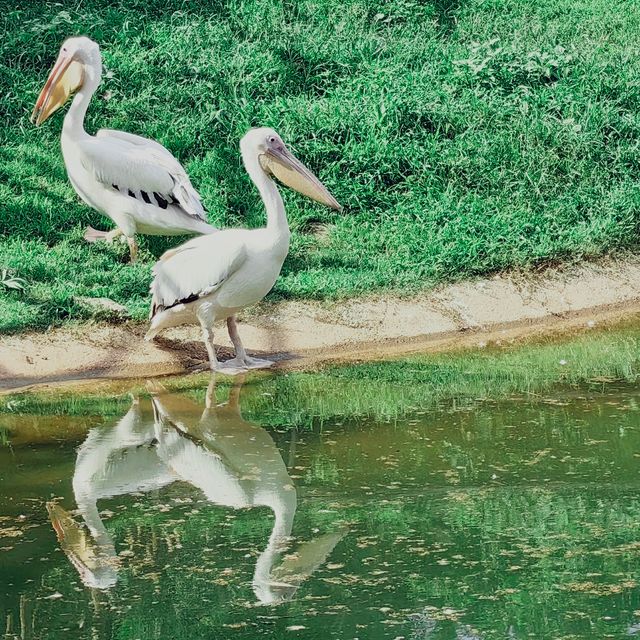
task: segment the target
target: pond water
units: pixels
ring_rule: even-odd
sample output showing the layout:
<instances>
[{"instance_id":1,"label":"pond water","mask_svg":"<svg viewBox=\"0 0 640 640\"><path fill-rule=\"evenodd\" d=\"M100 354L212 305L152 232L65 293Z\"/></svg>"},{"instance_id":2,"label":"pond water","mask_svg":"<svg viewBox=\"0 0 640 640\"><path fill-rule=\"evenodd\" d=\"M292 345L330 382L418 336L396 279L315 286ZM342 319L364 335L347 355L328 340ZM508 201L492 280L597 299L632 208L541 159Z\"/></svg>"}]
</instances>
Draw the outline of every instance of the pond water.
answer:
<instances>
[{"instance_id":1,"label":"pond water","mask_svg":"<svg viewBox=\"0 0 640 640\"><path fill-rule=\"evenodd\" d=\"M565 385L539 393L507 394L499 400L450 398L421 406L414 401L398 410L361 410L357 393L376 395L375 380L346 386L338 377L309 389L280 375L242 381L194 379L178 391L155 386L149 393L122 394L102 405L76 399L18 411L8 403L0 429L0 632L7 638L181 639L214 638L332 638L341 639L620 638L640 635L640 392L633 384L607 382ZM341 393L349 394L341 408L322 412L323 399L335 408ZM310 405L316 408L303 427L297 419Z\"/></svg>"}]
</instances>

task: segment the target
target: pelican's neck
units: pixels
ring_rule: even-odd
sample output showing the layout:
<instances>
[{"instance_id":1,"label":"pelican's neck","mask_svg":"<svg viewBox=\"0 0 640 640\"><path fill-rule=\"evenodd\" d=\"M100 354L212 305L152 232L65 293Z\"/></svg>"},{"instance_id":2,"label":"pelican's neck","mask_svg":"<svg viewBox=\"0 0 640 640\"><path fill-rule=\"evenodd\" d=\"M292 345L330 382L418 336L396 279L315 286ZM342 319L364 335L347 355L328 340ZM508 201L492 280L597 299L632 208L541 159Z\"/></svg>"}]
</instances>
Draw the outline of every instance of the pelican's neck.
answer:
<instances>
[{"instance_id":1,"label":"pelican's neck","mask_svg":"<svg viewBox=\"0 0 640 640\"><path fill-rule=\"evenodd\" d=\"M258 189L262 200L264 204L267 216L267 229L276 235L288 238L290 233L283 200L275 183L261 167L257 157L249 159L245 159L245 165L250 177Z\"/></svg>"},{"instance_id":2,"label":"pelican's neck","mask_svg":"<svg viewBox=\"0 0 640 640\"><path fill-rule=\"evenodd\" d=\"M92 97L100 84L102 71L102 66L100 61L92 61L94 62L84 64L84 80L81 88L76 94L68 111L64 119L63 129L63 133L74 138L83 137L88 135L84 128L84 121L87 110Z\"/></svg>"},{"instance_id":3,"label":"pelican's neck","mask_svg":"<svg viewBox=\"0 0 640 640\"><path fill-rule=\"evenodd\" d=\"M269 545L275 545L279 542L288 538L291 534L294 519L297 506L297 492L293 489L287 489L283 495L277 496L277 501L272 507L274 514L274 524L269 541Z\"/></svg>"}]
</instances>

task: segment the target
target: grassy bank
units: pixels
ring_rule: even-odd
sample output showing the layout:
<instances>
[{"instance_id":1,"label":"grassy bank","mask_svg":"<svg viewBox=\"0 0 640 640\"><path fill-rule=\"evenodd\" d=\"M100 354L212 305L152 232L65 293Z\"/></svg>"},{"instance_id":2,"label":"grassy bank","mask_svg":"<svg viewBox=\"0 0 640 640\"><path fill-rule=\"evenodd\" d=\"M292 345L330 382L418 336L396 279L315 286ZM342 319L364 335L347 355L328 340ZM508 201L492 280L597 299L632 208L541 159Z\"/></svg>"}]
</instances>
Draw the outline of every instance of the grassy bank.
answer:
<instances>
[{"instance_id":1,"label":"grassy bank","mask_svg":"<svg viewBox=\"0 0 640 640\"><path fill-rule=\"evenodd\" d=\"M272 296L324 298L387 288L409 290L514 266L531 266L543 261L596 255L618 247L635 247L640 214L637 147L640 128L640 62L635 52L640 20L640 4L597 0L449 0L384 2L322 0L303 2L135 0L118 6L97 0L87 0L72 7L51 2L16 4L0 0L0 21L5 36L0 44L0 108L5 124L0 131L0 266L27 282L23 292L0 285L0 332L43 326L86 313L73 296L108 296L126 305L135 318L145 317L150 268L156 255L179 240L144 239L141 264L128 266L125 248L88 246L80 239L86 223L107 229L107 221L79 202L67 180L59 148L60 113L39 130L27 123L30 110L64 37L82 33L95 38L103 48L106 74L89 112L87 128L118 127L159 139L184 162L216 226L257 226L263 223L263 210L239 163L237 143L248 127L273 125L346 207L339 215L290 193L285 196L293 232L292 250Z\"/></svg>"}]
</instances>

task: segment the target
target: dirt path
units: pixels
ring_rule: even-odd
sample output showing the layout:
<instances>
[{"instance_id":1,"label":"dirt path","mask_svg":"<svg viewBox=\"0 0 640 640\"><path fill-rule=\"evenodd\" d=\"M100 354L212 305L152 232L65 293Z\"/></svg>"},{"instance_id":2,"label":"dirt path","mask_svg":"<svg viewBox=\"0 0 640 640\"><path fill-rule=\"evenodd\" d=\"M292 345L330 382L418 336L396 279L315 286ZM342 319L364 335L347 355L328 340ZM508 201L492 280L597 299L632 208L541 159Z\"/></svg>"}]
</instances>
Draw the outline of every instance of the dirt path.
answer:
<instances>
[{"instance_id":1,"label":"dirt path","mask_svg":"<svg viewBox=\"0 0 640 640\"><path fill-rule=\"evenodd\" d=\"M292 302L263 304L245 317L240 330L249 352L271 355L279 368L312 368L326 363L364 360L420 351L438 351L591 328L597 324L617 322L640 314L640 257L602 263L590 263L561 270L549 270L538 276L511 274L446 286L412 299L393 297L370 297L335 303ZM153 343L144 343L145 324L125 323L120 325L98 324L70 325L47 332L0 337L0 391L81 379L147 377L188 372L200 367L207 358L196 327L174 329ZM217 332L223 346L229 345L225 329Z\"/></svg>"}]
</instances>

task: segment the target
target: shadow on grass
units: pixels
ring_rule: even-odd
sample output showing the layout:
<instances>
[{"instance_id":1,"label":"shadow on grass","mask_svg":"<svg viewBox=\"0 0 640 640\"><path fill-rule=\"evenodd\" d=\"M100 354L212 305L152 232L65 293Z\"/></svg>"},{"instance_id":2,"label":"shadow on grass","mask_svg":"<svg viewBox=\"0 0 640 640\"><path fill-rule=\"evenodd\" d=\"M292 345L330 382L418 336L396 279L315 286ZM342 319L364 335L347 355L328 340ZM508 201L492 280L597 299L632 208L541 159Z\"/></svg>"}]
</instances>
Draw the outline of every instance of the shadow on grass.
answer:
<instances>
[{"instance_id":1,"label":"shadow on grass","mask_svg":"<svg viewBox=\"0 0 640 640\"><path fill-rule=\"evenodd\" d=\"M456 15L463 3L462 0L433 0L433 5L436 15L437 22L443 34L444 35L448 35L454 31L457 25L457 15Z\"/></svg>"}]
</instances>

